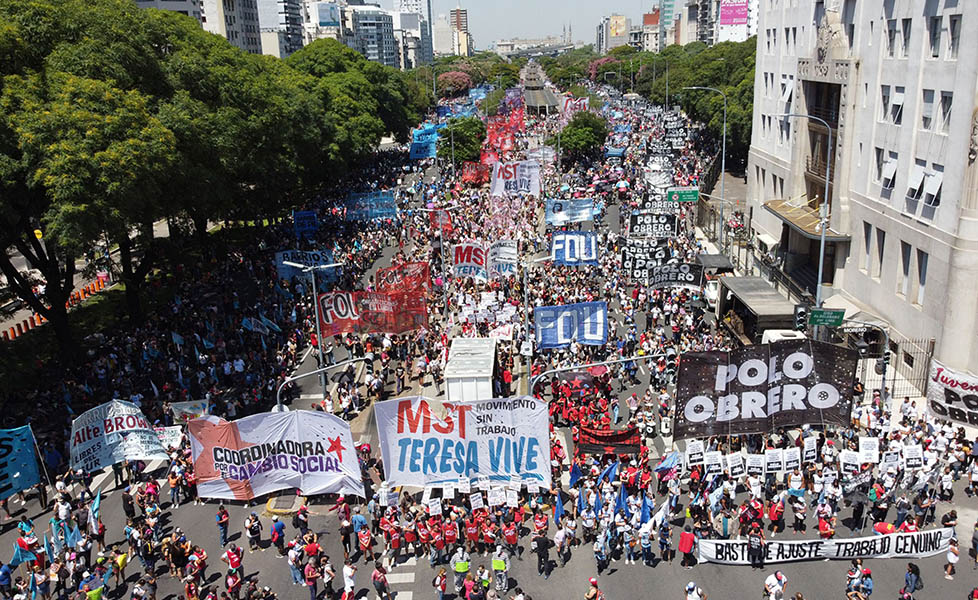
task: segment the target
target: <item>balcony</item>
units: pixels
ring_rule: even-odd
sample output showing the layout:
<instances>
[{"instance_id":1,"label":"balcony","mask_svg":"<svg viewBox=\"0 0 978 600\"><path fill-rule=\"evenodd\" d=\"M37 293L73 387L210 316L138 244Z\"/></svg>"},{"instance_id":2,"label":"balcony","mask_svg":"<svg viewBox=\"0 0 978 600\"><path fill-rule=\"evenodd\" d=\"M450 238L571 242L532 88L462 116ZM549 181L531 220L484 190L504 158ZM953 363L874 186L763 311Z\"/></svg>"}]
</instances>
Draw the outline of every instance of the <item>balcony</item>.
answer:
<instances>
[{"instance_id":1,"label":"balcony","mask_svg":"<svg viewBox=\"0 0 978 600\"><path fill-rule=\"evenodd\" d=\"M807 157L805 163L806 169L806 173L815 177L824 182L826 173L826 162L825 158ZM829 173L830 185L833 180L834 182L836 166L834 162L829 169Z\"/></svg>"},{"instance_id":2,"label":"balcony","mask_svg":"<svg viewBox=\"0 0 978 600\"><path fill-rule=\"evenodd\" d=\"M838 122L838 110L834 109L817 106L813 106L808 108L808 114L812 116L818 117L828 122L833 129L837 128ZM813 120L812 123L821 126L821 123Z\"/></svg>"},{"instance_id":3,"label":"balcony","mask_svg":"<svg viewBox=\"0 0 978 600\"><path fill-rule=\"evenodd\" d=\"M815 240L820 238L821 233L819 211L809 205L809 200L805 195L796 198L780 199L773 200L765 203L764 208L776 216L783 222L798 233L809 239ZM848 235L835 232L830 229L826 231L826 240L830 242L844 242L850 239Z\"/></svg>"}]
</instances>

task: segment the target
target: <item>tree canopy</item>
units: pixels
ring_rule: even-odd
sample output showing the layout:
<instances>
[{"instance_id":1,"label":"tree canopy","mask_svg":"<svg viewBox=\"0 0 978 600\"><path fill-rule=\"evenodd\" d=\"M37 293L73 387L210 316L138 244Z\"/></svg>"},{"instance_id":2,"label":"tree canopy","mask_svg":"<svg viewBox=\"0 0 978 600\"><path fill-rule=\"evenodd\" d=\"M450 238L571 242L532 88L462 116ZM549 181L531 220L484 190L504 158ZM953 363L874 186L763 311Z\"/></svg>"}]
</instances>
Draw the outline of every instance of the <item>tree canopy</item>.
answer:
<instances>
[{"instance_id":1,"label":"tree canopy","mask_svg":"<svg viewBox=\"0 0 978 600\"><path fill-rule=\"evenodd\" d=\"M459 119L451 119L445 128L439 131L439 138L438 157L450 161L454 158L455 163L460 163L464 161L479 161L482 143L486 136L487 129L485 124L481 119L474 117L468 117Z\"/></svg>"},{"instance_id":2,"label":"tree canopy","mask_svg":"<svg viewBox=\"0 0 978 600\"><path fill-rule=\"evenodd\" d=\"M354 167L374 151L384 134L403 142L434 100L428 88L416 73L406 74L370 61L334 40L316 41L286 60L244 53L221 37L203 31L195 19L173 12L141 8L129 0L5 0L0 6L0 242L0 268L13 292L52 323L63 351L73 347L65 302L74 289L75 261L98 243L119 248L116 276L124 282L131 317L141 318L140 291L145 276L160 265L160 240L154 236L154 222L164 219L171 223L171 235L193 235L201 239L209 220L278 217L336 176ZM34 296L31 281L14 267L12 251L24 256L29 268L39 270L47 283L44 297ZM42 230L43 242L35 237L34 229Z\"/></svg>"},{"instance_id":3,"label":"tree canopy","mask_svg":"<svg viewBox=\"0 0 978 600\"><path fill-rule=\"evenodd\" d=\"M609 134L605 120L596 114L588 111L582 111L574 114L571 120L562 130L559 138L555 136L547 140L546 144L559 148L560 154L571 160L577 160L600 152Z\"/></svg>"}]
</instances>

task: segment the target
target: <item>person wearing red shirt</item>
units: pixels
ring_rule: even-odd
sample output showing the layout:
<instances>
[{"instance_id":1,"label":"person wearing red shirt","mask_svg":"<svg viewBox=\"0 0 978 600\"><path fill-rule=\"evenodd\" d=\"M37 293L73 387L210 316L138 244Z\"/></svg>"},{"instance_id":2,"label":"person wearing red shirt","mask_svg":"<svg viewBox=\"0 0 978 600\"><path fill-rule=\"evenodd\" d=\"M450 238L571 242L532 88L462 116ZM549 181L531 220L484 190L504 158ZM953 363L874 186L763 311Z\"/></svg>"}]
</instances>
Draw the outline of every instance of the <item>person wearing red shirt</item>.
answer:
<instances>
[{"instance_id":1,"label":"person wearing red shirt","mask_svg":"<svg viewBox=\"0 0 978 600\"><path fill-rule=\"evenodd\" d=\"M475 554L477 551L477 545L479 538L479 533L480 529L474 514L469 519L465 521L465 530L467 551L471 554Z\"/></svg>"},{"instance_id":2,"label":"person wearing red shirt","mask_svg":"<svg viewBox=\"0 0 978 600\"><path fill-rule=\"evenodd\" d=\"M389 543L391 559L390 564L392 568L397 565L400 552L402 538L400 530L397 526L392 525L389 531Z\"/></svg>"},{"instance_id":3,"label":"person wearing red shirt","mask_svg":"<svg viewBox=\"0 0 978 600\"><path fill-rule=\"evenodd\" d=\"M915 519L905 519L899 528L898 531L902 533L911 533L919 531L917 524Z\"/></svg>"},{"instance_id":4,"label":"person wearing red shirt","mask_svg":"<svg viewBox=\"0 0 978 600\"><path fill-rule=\"evenodd\" d=\"M482 527L483 541L485 545L483 555L486 555L489 549L495 548L496 536L497 536L495 523L487 519L483 522Z\"/></svg>"},{"instance_id":5,"label":"person wearing red shirt","mask_svg":"<svg viewBox=\"0 0 978 600\"><path fill-rule=\"evenodd\" d=\"M426 520L423 518L416 521L417 532L418 536L418 544L421 548L422 556L427 555L430 550L429 546L430 542L430 531Z\"/></svg>"},{"instance_id":6,"label":"person wearing red shirt","mask_svg":"<svg viewBox=\"0 0 978 600\"><path fill-rule=\"evenodd\" d=\"M429 564L433 568L443 560L445 547L445 538L441 527L436 523L431 523L430 533L432 549L430 556Z\"/></svg>"},{"instance_id":7,"label":"person wearing red shirt","mask_svg":"<svg viewBox=\"0 0 978 600\"><path fill-rule=\"evenodd\" d=\"M366 561L374 563L375 559L373 548L374 543L370 532L369 527L364 527L357 533L360 549Z\"/></svg>"},{"instance_id":8,"label":"person wearing red shirt","mask_svg":"<svg viewBox=\"0 0 978 600\"><path fill-rule=\"evenodd\" d=\"M548 528L548 517L544 514L538 509L537 509L535 514L533 518L534 532L538 533L542 532L546 532Z\"/></svg>"},{"instance_id":9,"label":"person wearing red shirt","mask_svg":"<svg viewBox=\"0 0 978 600\"><path fill-rule=\"evenodd\" d=\"M520 560L523 560L518 551L518 531L516 523L512 521L504 522L502 529L502 535L510 555L516 557Z\"/></svg>"},{"instance_id":10,"label":"person wearing red shirt","mask_svg":"<svg viewBox=\"0 0 978 600\"><path fill-rule=\"evenodd\" d=\"M687 570L692 568L694 562L693 551L696 543L696 539L689 526L687 525L681 533L678 546L679 551L683 553L683 558L681 564Z\"/></svg>"},{"instance_id":11,"label":"person wearing red shirt","mask_svg":"<svg viewBox=\"0 0 978 600\"><path fill-rule=\"evenodd\" d=\"M834 537L835 531L834 524L835 526L835 516L830 519L826 519L820 518L818 524L819 536L824 539L828 539Z\"/></svg>"},{"instance_id":12,"label":"person wearing red shirt","mask_svg":"<svg viewBox=\"0 0 978 600\"><path fill-rule=\"evenodd\" d=\"M239 597L242 583L240 575L234 569L229 569L226 578L225 583L228 595L233 600L239 600Z\"/></svg>"},{"instance_id":13,"label":"person wearing red shirt","mask_svg":"<svg viewBox=\"0 0 978 600\"><path fill-rule=\"evenodd\" d=\"M443 525L443 534L446 546L453 547L458 543L458 530L457 523L453 520L446 520Z\"/></svg>"}]
</instances>

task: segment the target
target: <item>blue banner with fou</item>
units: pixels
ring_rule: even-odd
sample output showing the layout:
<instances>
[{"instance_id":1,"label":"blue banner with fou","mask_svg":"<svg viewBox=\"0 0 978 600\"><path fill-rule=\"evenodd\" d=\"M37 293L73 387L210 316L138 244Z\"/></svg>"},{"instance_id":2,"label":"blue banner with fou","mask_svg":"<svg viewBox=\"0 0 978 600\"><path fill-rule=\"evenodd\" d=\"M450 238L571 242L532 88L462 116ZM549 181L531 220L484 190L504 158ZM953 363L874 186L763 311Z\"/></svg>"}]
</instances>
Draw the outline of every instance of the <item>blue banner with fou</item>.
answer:
<instances>
[{"instance_id":1,"label":"blue banner with fou","mask_svg":"<svg viewBox=\"0 0 978 600\"><path fill-rule=\"evenodd\" d=\"M580 265L598 265L598 251L597 238L595 232L555 232L551 244L551 260L556 264L573 266Z\"/></svg>"},{"instance_id":2,"label":"blue banner with fou","mask_svg":"<svg viewBox=\"0 0 978 600\"><path fill-rule=\"evenodd\" d=\"M0 501L20 492L40 483L40 475L36 458L34 436L29 425L13 429L0 430Z\"/></svg>"},{"instance_id":3,"label":"blue banner with fou","mask_svg":"<svg viewBox=\"0 0 978 600\"><path fill-rule=\"evenodd\" d=\"M534 324L537 349L549 349L566 347L573 342L586 345L604 345L608 340L608 312L607 303L602 301L581 303L557 306L544 306L534 308Z\"/></svg>"}]
</instances>

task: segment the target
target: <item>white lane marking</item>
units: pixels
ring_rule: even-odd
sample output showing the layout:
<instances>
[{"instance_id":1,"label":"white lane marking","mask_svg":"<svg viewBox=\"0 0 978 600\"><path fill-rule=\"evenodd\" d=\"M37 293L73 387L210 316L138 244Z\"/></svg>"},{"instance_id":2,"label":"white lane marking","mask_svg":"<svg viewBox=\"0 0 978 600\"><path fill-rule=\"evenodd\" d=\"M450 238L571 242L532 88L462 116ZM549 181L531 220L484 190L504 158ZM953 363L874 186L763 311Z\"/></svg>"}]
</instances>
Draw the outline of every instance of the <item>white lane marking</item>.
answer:
<instances>
[{"instance_id":1,"label":"white lane marking","mask_svg":"<svg viewBox=\"0 0 978 600\"><path fill-rule=\"evenodd\" d=\"M407 584L414 583L415 579L415 573L411 572L397 572L395 573L388 573L387 577L389 584Z\"/></svg>"}]
</instances>

